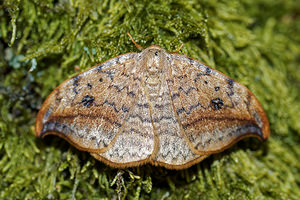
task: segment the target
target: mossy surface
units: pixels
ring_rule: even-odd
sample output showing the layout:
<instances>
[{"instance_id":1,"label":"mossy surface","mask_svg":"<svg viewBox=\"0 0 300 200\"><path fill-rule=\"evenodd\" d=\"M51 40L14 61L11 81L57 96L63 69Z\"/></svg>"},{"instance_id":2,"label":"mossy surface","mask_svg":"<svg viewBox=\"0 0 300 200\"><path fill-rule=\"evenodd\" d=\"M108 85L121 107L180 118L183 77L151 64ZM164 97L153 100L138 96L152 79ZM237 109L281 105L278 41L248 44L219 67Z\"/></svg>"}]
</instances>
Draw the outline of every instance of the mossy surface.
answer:
<instances>
[{"instance_id":1,"label":"mossy surface","mask_svg":"<svg viewBox=\"0 0 300 200\"><path fill-rule=\"evenodd\" d=\"M209 0L195 1L172 0L122 1L99 1L5 0L0 7L0 199L114 199L118 197L127 199L300 199L300 41L300 2L292 0L278 1L269 0L213 1ZM93 159L88 153L79 151L63 140L54 136L48 136L43 140L34 138L34 124L36 115L43 101L60 82L94 65L122 53L138 51L125 33L129 32L143 48L155 43L169 51L174 51L183 43L182 54L195 58L226 74L245 85L256 95L264 108L270 121L271 133L270 139L264 143L251 138L242 141L222 153L211 156L202 162L186 170L174 171L148 165L119 171Z\"/></svg>"}]
</instances>

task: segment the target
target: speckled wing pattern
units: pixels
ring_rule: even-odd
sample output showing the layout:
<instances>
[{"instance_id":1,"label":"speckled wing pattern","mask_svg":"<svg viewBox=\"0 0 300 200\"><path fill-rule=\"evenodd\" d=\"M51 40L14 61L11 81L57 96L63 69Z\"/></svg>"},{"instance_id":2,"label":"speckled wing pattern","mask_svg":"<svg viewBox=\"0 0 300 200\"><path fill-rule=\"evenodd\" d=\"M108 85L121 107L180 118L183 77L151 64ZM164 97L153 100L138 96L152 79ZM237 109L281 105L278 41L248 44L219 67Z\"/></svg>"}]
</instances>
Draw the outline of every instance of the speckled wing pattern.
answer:
<instances>
[{"instance_id":1,"label":"speckled wing pattern","mask_svg":"<svg viewBox=\"0 0 300 200\"><path fill-rule=\"evenodd\" d=\"M67 140L79 149L90 152L95 158L102 161L111 166L120 168L140 165L150 163L172 169L181 169L186 168L202 160L213 153L220 152L242 138L252 136L265 140L269 135L269 127L268 120L263 109L255 97L247 88L219 72L208 67L195 60L179 54L169 54L155 44L139 53L128 53L113 58L63 82L51 93L42 106L38 114L36 124L36 136L43 137L49 134L55 134Z\"/></svg>"}]
</instances>

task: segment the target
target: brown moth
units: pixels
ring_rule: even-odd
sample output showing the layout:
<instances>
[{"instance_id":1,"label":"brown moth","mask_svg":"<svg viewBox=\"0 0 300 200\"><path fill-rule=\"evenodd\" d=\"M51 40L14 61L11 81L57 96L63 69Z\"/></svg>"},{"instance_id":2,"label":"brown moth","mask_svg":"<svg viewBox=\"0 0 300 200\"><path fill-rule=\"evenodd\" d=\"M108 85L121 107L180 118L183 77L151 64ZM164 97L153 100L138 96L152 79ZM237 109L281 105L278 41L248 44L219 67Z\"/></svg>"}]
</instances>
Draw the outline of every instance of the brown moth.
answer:
<instances>
[{"instance_id":1,"label":"brown moth","mask_svg":"<svg viewBox=\"0 0 300 200\"><path fill-rule=\"evenodd\" d=\"M169 53L156 45L152 45L138 53L127 53L113 58L63 82L50 94L43 104L37 116L35 131L36 137L43 137L49 134L59 135L80 150L87 151L97 159L113 167L122 168L142 165L148 163L165 167L169 169L183 169L199 162L210 155L224 150L243 138L253 136L265 141L270 135L268 119L262 107L254 95L244 86L218 71L211 68L189 57L175 53ZM138 48L142 47L133 41Z\"/></svg>"}]
</instances>

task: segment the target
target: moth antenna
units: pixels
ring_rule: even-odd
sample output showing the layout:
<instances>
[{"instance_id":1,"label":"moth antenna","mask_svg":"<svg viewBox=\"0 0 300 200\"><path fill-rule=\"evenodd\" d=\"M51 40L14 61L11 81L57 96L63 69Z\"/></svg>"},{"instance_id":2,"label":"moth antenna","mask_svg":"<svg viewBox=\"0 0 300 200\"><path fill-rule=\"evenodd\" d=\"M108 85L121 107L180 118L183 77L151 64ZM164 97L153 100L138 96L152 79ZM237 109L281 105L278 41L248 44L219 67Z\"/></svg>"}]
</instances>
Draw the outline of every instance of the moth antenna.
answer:
<instances>
[{"instance_id":1,"label":"moth antenna","mask_svg":"<svg viewBox=\"0 0 300 200\"><path fill-rule=\"evenodd\" d=\"M171 53L178 53L184 45L184 43L182 43L178 49L174 52Z\"/></svg>"},{"instance_id":2,"label":"moth antenna","mask_svg":"<svg viewBox=\"0 0 300 200\"><path fill-rule=\"evenodd\" d=\"M138 49L143 50L144 48L135 42L133 38L132 37L128 31L127 34L130 38L131 40Z\"/></svg>"}]
</instances>

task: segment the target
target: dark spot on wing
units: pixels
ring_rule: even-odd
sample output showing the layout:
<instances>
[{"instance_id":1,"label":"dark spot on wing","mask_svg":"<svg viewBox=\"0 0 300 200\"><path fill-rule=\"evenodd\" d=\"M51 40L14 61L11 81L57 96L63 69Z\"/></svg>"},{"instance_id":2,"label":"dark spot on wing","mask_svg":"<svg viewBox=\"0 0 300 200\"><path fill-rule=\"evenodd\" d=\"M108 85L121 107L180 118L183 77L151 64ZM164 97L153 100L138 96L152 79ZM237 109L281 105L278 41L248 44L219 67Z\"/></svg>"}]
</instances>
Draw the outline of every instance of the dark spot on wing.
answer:
<instances>
[{"instance_id":1,"label":"dark spot on wing","mask_svg":"<svg viewBox=\"0 0 300 200\"><path fill-rule=\"evenodd\" d=\"M119 60L121 58L117 57L116 60L116 64L119 64L120 63Z\"/></svg>"},{"instance_id":2,"label":"dark spot on wing","mask_svg":"<svg viewBox=\"0 0 300 200\"><path fill-rule=\"evenodd\" d=\"M104 66L104 64L99 64L101 65L97 66L97 70L98 72L102 71L102 70Z\"/></svg>"},{"instance_id":3,"label":"dark spot on wing","mask_svg":"<svg viewBox=\"0 0 300 200\"><path fill-rule=\"evenodd\" d=\"M79 76L77 76L73 78L73 84L74 88L73 86L73 91L75 94L79 94L78 93L80 89L78 91L77 88L79 85L79 78L80 80Z\"/></svg>"},{"instance_id":4,"label":"dark spot on wing","mask_svg":"<svg viewBox=\"0 0 300 200\"><path fill-rule=\"evenodd\" d=\"M91 138L90 136L90 140L95 140L96 138L96 136L92 136Z\"/></svg>"},{"instance_id":5,"label":"dark spot on wing","mask_svg":"<svg viewBox=\"0 0 300 200\"><path fill-rule=\"evenodd\" d=\"M90 89L92 89L92 85L89 83L88 82L87 87Z\"/></svg>"},{"instance_id":6,"label":"dark spot on wing","mask_svg":"<svg viewBox=\"0 0 300 200\"><path fill-rule=\"evenodd\" d=\"M103 78L101 78L100 77L99 82L103 82Z\"/></svg>"},{"instance_id":7,"label":"dark spot on wing","mask_svg":"<svg viewBox=\"0 0 300 200\"><path fill-rule=\"evenodd\" d=\"M229 85L233 85L233 80L232 79L228 79L227 82Z\"/></svg>"},{"instance_id":8,"label":"dark spot on wing","mask_svg":"<svg viewBox=\"0 0 300 200\"><path fill-rule=\"evenodd\" d=\"M123 105L122 108L122 110L125 114L125 112L129 112L129 108L128 108Z\"/></svg>"},{"instance_id":9,"label":"dark spot on wing","mask_svg":"<svg viewBox=\"0 0 300 200\"><path fill-rule=\"evenodd\" d=\"M132 97L135 97L137 95L132 91L131 91L127 93L129 94L128 95Z\"/></svg>"},{"instance_id":10,"label":"dark spot on wing","mask_svg":"<svg viewBox=\"0 0 300 200\"><path fill-rule=\"evenodd\" d=\"M149 104L147 103L143 104L136 104L138 107L143 108L149 108Z\"/></svg>"},{"instance_id":11,"label":"dark spot on wing","mask_svg":"<svg viewBox=\"0 0 300 200\"><path fill-rule=\"evenodd\" d=\"M221 88L218 86L216 88L215 86L215 91L217 91Z\"/></svg>"},{"instance_id":12,"label":"dark spot on wing","mask_svg":"<svg viewBox=\"0 0 300 200\"><path fill-rule=\"evenodd\" d=\"M189 57L189 61L192 66L194 65L194 60L190 58Z\"/></svg>"},{"instance_id":13,"label":"dark spot on wing","mask_svg":"<svg viewBox=\"0 0 300 200\"><path fill-rule=\"evenodd\" d=\"M93 103L94 99L94 97L92 96L87 95L84 97L83 98L81 102L84 106L88 107Z\"/></svg>"},{"instance_id":14,"label":"dark spot on wing","mask_svg":"<svg viewBox=\"0 0 300 200\"><path fill-rule=\"evenodd\" d=\"M206 73L209 74L211 73L211 69L208 67L206 67Z\"/></svg>"},{"instance_id":15,"label":"dark spot on wing","mask_svg":"<svg viewBox=\"0 0 300 200\"><path fill-rule=\"evenodd\" d=\"M226 93L230 96L233 96L234 94L233 85L234 81L231 79L227 79L227 82L229 86L228 87L230 91L230 93Z\"/></svg>"},{"instance_id":16,"label":"dark spot on wing","mask_svg":"<svg viewBox=\"0 0 300 200\"><path fill-rule=\"evenodd\" d=\"M223 99L217 98L216 99L212 99L211 102L212 108L216 110L217 110L221 109L224 104L222 100Z\"/></svg>"},{"instance_id":17,"label":"dark spot on wing","mask_svg":"<svg viewBox=\"0 0 300 200\"><path fill-rule=\"evenodd\" d=\"M203 82L206 84L208 84L208 82L206 81Z\"/></svg>"}]
</instances>

